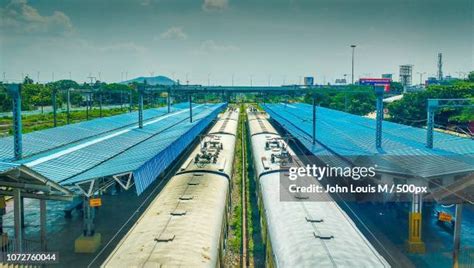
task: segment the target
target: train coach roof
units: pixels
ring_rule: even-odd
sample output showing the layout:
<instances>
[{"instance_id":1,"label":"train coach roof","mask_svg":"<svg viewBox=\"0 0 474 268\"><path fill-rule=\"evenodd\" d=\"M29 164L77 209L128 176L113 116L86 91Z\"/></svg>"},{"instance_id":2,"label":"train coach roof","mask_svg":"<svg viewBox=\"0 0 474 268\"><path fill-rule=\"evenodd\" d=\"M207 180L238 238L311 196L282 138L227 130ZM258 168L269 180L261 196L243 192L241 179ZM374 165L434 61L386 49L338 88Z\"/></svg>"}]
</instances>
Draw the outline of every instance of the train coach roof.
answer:
<instances>
[{"instance_id":1,"label":"train coach roof","mask_svg":"<svg viewBox=\"0 0 474 268\"><path fill-rule=\"evenodd\" d=\"M355 224L345 212L333 201L281 201L279 173L272 173L261 177L260 182L263 202L265 207L265 215L267 219L268 231L271 238L271 247L277 257L275 261L282 267L391 267L386 261L373 247L365 237L357 228Z\"/></svg>"},{"instance_id":2,"label":"train coach roof","mask_svg":"<svg viewBox=\"0 0 474 268\"><path fill-rule=\"evenodd\" d=\"M128 233L117 246L101 267L134 267L138 264L152 267L193 267L199 263L199 267L214 267L217 260L222 224L226 203L226 195L228 187L228 180L221 176L207 173L205 177L194 177L194 174L187 173L173 177ZM191 181L200 184L190 186Z\"/></svg>"},{"instance_id":3,"label":"train coach roof","mask_svg":"<svg viewBox=\"0 0 474 268\"><path fill-rule=\"evenodd\" d=\"M224 146L220 147L218 143L208 147L210 140L204 138L184 162L176 175L171 178L163 189L135 224L119 243L104 263L102 267L113 267L122 266L129 267L138 266L175 267L215 267L220 257L221 243L223 238L225 215L228 199L229 183L231 179L235 139L234 135L237 131L237 125L233 119L237 119L238 112L227 112L222 114L217 122L211 130L224 128L223 132L205 136L214 139ZM199 161L199 157L205 152L204 148L211 149L220 148L216 162L208 162L205 158ZM227 121L236 124L220 124ZM223 168L221 160L226 160Z\"/></svg>"},{"instance_id":4,"label":"train coach roof","mask_svg":"<svg viewBox=\"0 0 474 268\"><path fill-rule=\"evenodd\" d=\"M328 194L321 193L313 197L309 194L304 192L290 193L288 188L294 181L287 183L283 176L290 175L287 171L290 166L300 166L304 165L295 153L279 135L253 135L259 132L258 123L249 122L252 139L252 152L264 209L262 209L264 215L274 259L278 267L386 267L390 266L386 261L373 247L348 216ZM298 185L305 186L318 183L314 177L303 176L298 178Z\"/></svg>"}]
</instances>

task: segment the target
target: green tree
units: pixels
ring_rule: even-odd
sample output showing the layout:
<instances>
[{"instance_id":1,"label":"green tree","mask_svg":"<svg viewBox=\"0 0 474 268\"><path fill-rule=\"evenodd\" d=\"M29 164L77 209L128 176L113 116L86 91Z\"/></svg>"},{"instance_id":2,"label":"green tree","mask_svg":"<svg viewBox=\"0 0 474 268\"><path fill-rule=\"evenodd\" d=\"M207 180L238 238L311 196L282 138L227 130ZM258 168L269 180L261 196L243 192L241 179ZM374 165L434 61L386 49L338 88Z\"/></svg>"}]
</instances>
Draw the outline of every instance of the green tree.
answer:
<instances>
[{"instance_id":1,"label":"green tree","mask_svg":"<svg viewBox=\"0 0 474 268\"><path fill-rule=\"evenodd\" d=\"M398 82L392 81L390 84L390 92L393 93L401 93L403 92L403 88L402 84Z\"/></svg>"},{"instance_id":2,"label":"green tree","mask_svg":"<svg viewBox=\"0 0 474 268\"><path fill-rule=\"evenodd\" d=\"M474 82L474 71L471 71L468 75L468 81L473 82Z\"/></svg>"},{"instance_id":3,"label":"green tree","mask_svg":"<svg viewBox=\"0 0 474 268\"><path fill-rule=\"evenodd\" d=\"M44 85L38 84L24 84L22 88L22 103L27 106L28 109L32 109L35 106L39 106L44 112L44 106L51 104L51 94L52 92L50 88Z\"/></svg>"},{"instance_id":4,"label":"green tree","mask_svg":"<svg viewBox=\"0 0 474 268\"><path fill-rule=\"evenodd\" d=\"M365 115L375 110L375 103L376 101L375 94L372 87L364 86L349 86L344 89L338 90L327 88L319 89L307 94L304 99L306 103L312 103L313 95L316 99L316 104L320 106L343 111L359 115Z\"/></svg>"},{"instance_id":5,"label":"green tree","mask_svg":"<svg viewBox=\"0 0 474 268\"><path fill-rule=\"evenodd\" d=\"M75 81L71 80L60 80L47 84L50 86L59 90L75 89L79 88L79 86Z\"/></svg>"},{"instance_id":6,"label":"green tree","mask_svg":"<svg viewBox=\"0 0 474 268\"><path fill-rule=\"evenodd\" d=\"M34 82L32 79L27 76L26 76L23 81L23 84L33 84Z\"/></svg>"},{"instance_id":7,"label":"green tree","mask_svg":"<svg viewBox=\"0 0 474 268\"><path fill-rule=\"evenodd\" d=\"M427 92L417 92L415 93L409 93L405 94L401 100L390 103L387 106L390 116L389 120L395 122L407 125L418 126L423 126L426 122L426 118Z\"/></svg>"},{"instance_id":8,"label":"green tree","mask_svg":"<svg viewBox=\"0 0 474 268\"><path fill-rule=\"evenodd\" d=\"M51 89L45 86L41 86L38 91L32 98L32 100L35 106L40 106L41 108L41 112L44 113L44 106L51 105L51 93L52 95Z\"/></svg>"},{"instance_id":9,"label":"green tree","mask_svg":"<svg viewBox=\"0 0 474 268\"><path fill-rule=\"evenodd\" d=\"M426 125L427 101L429 99L461 99L474 98L474 83L463 81L457 81L452 84L446 85L441 85L429 86L426 91L409 93L405 94L401 100L390 103L387 107L389 111L390 120L399 123L416 126L422 126ZM436 117L437 124L446 125L449 123L466 123L472 120L472 109L446 108L439 110Z\"/></svg>"},{"instance_id":10,"label":"green tree","mask_svg":"<svg viewBox=\"0 0 474 268\"><path fill-rule=\"evenodd\" d=\"M0 93L0 108L2 112L8 112L12 110L12 100L8 93L7 92L2 90Z\"/></svg>"}]
</instances>

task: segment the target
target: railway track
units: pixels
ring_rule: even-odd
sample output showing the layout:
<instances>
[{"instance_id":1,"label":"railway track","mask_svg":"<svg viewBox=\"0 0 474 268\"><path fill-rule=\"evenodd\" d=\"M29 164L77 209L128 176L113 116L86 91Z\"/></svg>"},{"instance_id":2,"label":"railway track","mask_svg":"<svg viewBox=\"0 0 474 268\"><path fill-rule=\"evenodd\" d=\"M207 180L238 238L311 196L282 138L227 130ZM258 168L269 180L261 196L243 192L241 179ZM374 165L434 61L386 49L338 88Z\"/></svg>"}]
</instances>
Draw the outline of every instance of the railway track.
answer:
<instances>
[{"instance_id":1,"label":"railway track","mask_svg":"<svg viewBox=\"0 0 474 268\"><path fill-rule=\"evenodd\" d=\"M242 257L241 266L245 268L249 266L248 249L248 242L247 235L248 237L247 224L247 196L246 191L247 187L246 180L246 157L245 153L246 151L245 128L246 118L245 113L242 113L241 124L241 141L242 175L241 193L242 211ZM245 111L245 107L243 107L243 111Z\"/></svg>"}]
</instances>

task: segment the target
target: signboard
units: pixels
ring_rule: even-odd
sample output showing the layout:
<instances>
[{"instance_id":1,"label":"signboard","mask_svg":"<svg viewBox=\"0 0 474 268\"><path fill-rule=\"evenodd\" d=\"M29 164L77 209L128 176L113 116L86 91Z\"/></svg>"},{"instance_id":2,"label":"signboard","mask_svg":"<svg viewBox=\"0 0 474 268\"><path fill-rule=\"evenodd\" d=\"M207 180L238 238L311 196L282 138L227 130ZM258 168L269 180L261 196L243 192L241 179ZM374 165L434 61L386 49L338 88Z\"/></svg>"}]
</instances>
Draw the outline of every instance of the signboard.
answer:
<instances>
[{"instance_id":1,"label":"signboard","mask_svg":"<svg viewBox=\"0 0 474 268\"><path fill-rule=\"evenodd\" d=\"M391 79L389 78L361 78L359 81L360 84L365 85L379 86L383 86L391 83Z\"/></svg>"},{"instance_id":2,"label":"signboard","mask_svg":"<svg viewBox=\"0 0 474 268\"><path fill-rule=\"evenodd\" d=\"M101 198L91 198L90 200L89 198L89 203L90 207L100 207L102 205Z\"/></svg>"},{"instance_id":3,"label":"signboard","mask_svg":"<svg viewBox=\"0 0 474 268\"><path fill-rule=\"evenodd\" d=\"M387 78L363 78L359 79L359 84L363 85L376 86L383 86L386 93L387 92L390 90L390 84L392 80L393 79Z\"/></svg>"},{"instance_id":4,"label":"signboard","mask_svg":"<svg viewBox=\"0 0 474 268\"><path fill-rule=\"evenodd\" d=\"M438 220L440 221L447 222L451 222L452 220L452 216L450 214L443 212L439 212L438 215Z\"/></svg>"}]
</instances>

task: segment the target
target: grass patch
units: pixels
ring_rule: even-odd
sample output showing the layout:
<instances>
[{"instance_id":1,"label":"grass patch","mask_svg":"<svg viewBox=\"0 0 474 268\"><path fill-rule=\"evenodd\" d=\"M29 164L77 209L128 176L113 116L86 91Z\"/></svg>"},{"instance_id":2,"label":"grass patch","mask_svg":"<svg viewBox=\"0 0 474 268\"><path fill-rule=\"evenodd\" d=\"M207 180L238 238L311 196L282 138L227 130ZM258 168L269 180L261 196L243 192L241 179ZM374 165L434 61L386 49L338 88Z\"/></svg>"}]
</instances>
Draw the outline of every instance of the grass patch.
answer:
<instances>
[{"instance_id":1,"label":"grass patch","mask_svg":"<svg viewBox=\"0 0 474 268\"><path fill-rule=\"evenodd\" d=\"M22 115L22 133L27 133L46 129L54 127L54 116L52 112L47 113L26 115ZM70 124L81 122L98 118L112 116L122 114L129 112L129 108L125 106L122 108L102 109L102 117L99 109L94 107L93 109L88 112L83 110L70 111ZM0 132L4 135L13 135L13 121L11 117L2 117L0 120ZM67 125L67 112L57 113L57 126ZM157 108L156 106L151 106L145 105L144 109ZM136 111L138 107L134 107L131 111Z\"/></svg>"},{"instance_id":2,"label":"grass patch","mask_svg":"<svg viewBox=\"0 0 474 268\"><path fill-rule=\"evenodd\" d=\"M242 153L242 142L241 138L242 134L242 122L243 118L242 109L239 118L236 139L234 159L233 182L233 191L237 191L233 195L238 201L233 207L231 216L230 225L232 233L229 240L229 245L231 250L236 254L240 254L242 245L242 206L241 199L242 175L242 161L241 157Z\"/></svg>"}]
</instances>

